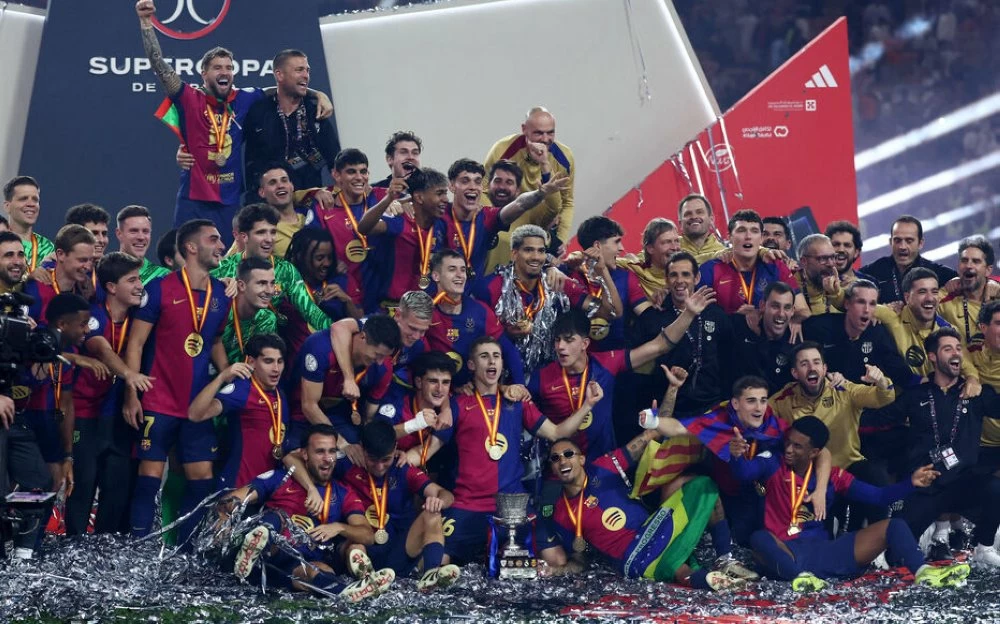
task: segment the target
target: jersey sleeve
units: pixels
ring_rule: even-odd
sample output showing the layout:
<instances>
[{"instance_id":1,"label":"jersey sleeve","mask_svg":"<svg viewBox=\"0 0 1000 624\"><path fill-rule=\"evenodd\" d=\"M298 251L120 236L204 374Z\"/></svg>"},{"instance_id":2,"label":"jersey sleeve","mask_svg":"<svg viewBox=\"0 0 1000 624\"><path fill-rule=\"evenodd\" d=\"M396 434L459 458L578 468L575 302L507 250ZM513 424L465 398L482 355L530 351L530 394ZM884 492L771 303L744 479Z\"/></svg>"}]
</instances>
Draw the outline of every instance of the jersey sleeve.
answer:
<instances>
[{"instance_id":1,"label":"jersey sleeve","mask_svg":"<svg viewBox=\"0 0 1000 624\"><path fill-rule=\"evenodd\" d=\"M587 288L580 282L569 277L565 282L564 289L564 293L568 298L572 307L582 307L586 299L589 295Z\"/></svg>"},{"instance_id":2,"label":"jersey sleeve","mask_svg":"<svg viewBox=\"0 0 1000 624\"><path fill-rule=\"evenodd\" d=\"M287 473L285 470L272 470L259 475L251 481L250 486L252 490L257 492L259 503L265 501L271 497L274 492L282 483Z\"/></svg>"},{"instance_id":3,"label":"jersey sleeve","mask_svg":"<svg viewBox=\"0 0 1000 624\"><path fill-rule=\"evenodd\" d=\"M647 296L640 283L637 276L631 271L626 271L627 293L625 293L627 298L627 307L633 308L648 300ZM619 293L620 296L624 293Z\"/></svg>"},{"instance_id":4,"label":"jersey sleeve","mask_svg":"<svg viewBox=\"0 0 1000 624\"><path fill-rule=\"evenodd\" d=\"M531 434L535 435L543 423L547 420L534 403L533 401L521 402L523 427Z\"/></svg>"},{"instance_id":5,"label":"jersey sleeve","mask_svg":"<svg viewBox=\"0 0 1000 624\"><path fill-rule=\"evenodd\" d=\"M103 337L109 321L107 314L103 306L93 304L90 308L90 320L88 324L88 330L84 342L96 337Z\"/></svg>"},{"instance_id":6,"label":"jersey sleeve","mask_svg":"<svg viewBox=\"0 0 1000 624\"><path fill-rule=\"evenodd\" d=\"M409 494L423 494L424 490L431 482L427 474L422 469L412 466L405 466L406 473L405 477Z\"/></svg>"},{"instance_id":7,"label":"jersey sleeve","mask_svg":"<svg viewBox=\"0 0 1000 624\"><path fill-rule=\"evenodd\" d=\"M154 279L145 286L145 296L135 314L135 319L154 324L158 321L161 308L162 287L163 277Z\"/></svg>"},{"instance_id":8,"label":"jersey sleeve","mask_svg":"<svg viewBox=\"0 0 1000 624\"><path fill-rule=\"evenodd\" d=\"M786 284L794 290L796 294L800 291L800 286L795 276L784 261L777 261L777 267L778 279Z\"/></svg>"},{"instance_id":9,"label":"jersey sleeve","mask_svg":"<svg viewBox=\"0 0 1000 624\"><path fill-rule=\"evenodd\" d=\"M386 226L386 231L381 235L393 238L400 236L405 229L405 217L401 215L389 217L384 216L380 219Z\"/></svg>"},{"instance_id":10,"label":"jersey sleeve","mask_svg":"<svg viewBox=\"0 0 1000 624\"><path fill-rule=\"evenodd\" d=\"M364 514L366 510L364 504L356 492L352 489L344 486L340 486L341 491L343 498L343 502L341 507L342 517L346 520L350 515L357 514Z\"/></svg>"},{"instance_id":11,"label":"jersey sleeve","mask_svg":"<svg viewBox=\"0 0 1000 624\"><path fill-rule=\"evenodd\" d=\"M602 469L615 475L620 475L618 468L619 465L623 471L628 471L635 465L629 453L625 452L623 448L619 448L598 458L594 462L594 467Z\"/></svg>"},{"instance_id":12,"label":"jersey sleeve","mask_svg":"<svg viewBox=\"0 0 1000 624\"><path fill-rule=\"evenodd\" d=\"M244 409L249 395L249 390L252 386L244 380L239 380L245 383L232 382L223 386L216 394L215 398L222 404L223 410L222 414L234 415L238 416Z\"/></svg>"},{"instance_id":13,"label":"jersey sleeve","mask_svg":"<svg viewBox=\"0 0 1000 624\"><path fill-rule=\"evenodd\" d=\"M367 400L374 402L381 400L387 393L393 378L393 370L391 358L386 358L376 370L371 367L367 370L363 381L363 385L371 385L366 390ZM377 377L369 377L372 375L377 375Z\"/></svg>"},{"instance_id":14,"label":"jersey sleeve","mask_svg":"<svg viewBox=\"0 0 1000 624\"><path fill-rule=\"evenodd\" d=\"M284 262L282 266L282 270L285 294L307 322L315 330L328 329L332 321L328 315L314 302L298 270L290 263Z\"/></svg>"},{"instance_id":15,"label":"jersey sleeve","mask_svg":"<svg viewBox=\"0 0 1000 624\"><path fill-rule=\"evenodd\" d=\"M629 350L610 350L602 352L595 352L590 355L596 360L613 375L616 376L624 372L632 370Z\"/></svg>"},{"instance_id":16,"label":"jersey sleeve","mask_svg":"<svg viewBox=\"0 0 1000 624\"><path fill-rule=\"evenodd\" d=\"M301 352L302 364L300 368L302 378L310 382L323 383L325 377L329 370L331 347L327 338L322 334L314 334L304 344ZM316 340L316 336L321 337Z\"/></svg>"},{"instance_id":17,"label":"jersey sleeve","mask_svg":"<svg viewBox=\"0 0 1000 624\"><path fill-rule=\"evenodd\" d=\"M705 286L714 287L714 270L717 263L715 260L711 260L705 263L700 266L699 271L700 278L698 286Z\"/></svg>"}]
</instances>

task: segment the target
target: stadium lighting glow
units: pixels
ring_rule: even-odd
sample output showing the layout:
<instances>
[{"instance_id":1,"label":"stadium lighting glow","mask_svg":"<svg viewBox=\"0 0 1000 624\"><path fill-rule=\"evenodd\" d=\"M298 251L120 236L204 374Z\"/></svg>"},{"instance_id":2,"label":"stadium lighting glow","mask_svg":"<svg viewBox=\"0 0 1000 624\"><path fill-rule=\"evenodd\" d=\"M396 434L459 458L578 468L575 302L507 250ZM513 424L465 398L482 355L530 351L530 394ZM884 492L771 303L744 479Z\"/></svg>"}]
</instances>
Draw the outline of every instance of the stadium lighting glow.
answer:
<instances>
[{"instance_id":1,"label":"stadium lighting glow","mask_svg":"<svg viewBox=\"0 0 1000 624\"><path fill-rule=\"evenodd\" d=\"M926 252L922 252L921 255L926 258L933 261L940 261L946 259L950 256L957 255L959 241L953 241L946 244ZM1000 235L1000 227L996 227L984 235L990 240L996 240Z\"/></svg>"},{"instance_id":2,"label":"stadium lighting glow","mask_svg":"<svg viewBox=\"0 0 1000 624\"><path fill-rule=\"evenodd\" d=\"M858 209L858 218L864 218L914 198L955 183L964 179L1000 166L1000 149L989 154L942 171L859 204Z\"/></svg>"},{"instance_id":3,"label":"stadium lighting glow","mask_svg":"<svg viewBox=\"0 0 1000 624\"><path fill-rule=\"evenodd\" d=\"M930 218L921 219L924 235L939 228L992 208L1000 207L1000 193L988 199L981 200L953 209ZM866 253L889 247L889 237L886 233L863 240L862 247Z\"/></svg>"},{"instance_id":4,"label":"stadium lighting glow","mask_svg":"<svg viewBox=\"0 0 1000 624\"><path fill-rule=\"evenodd\" d=\"M954 131L964 126L1000 112L1000 93L996 93L938 118L920 127L888 140L874 147L855 155L855 169L859 172L868 167L922 144Z\"/></svg>"}]
</instances>

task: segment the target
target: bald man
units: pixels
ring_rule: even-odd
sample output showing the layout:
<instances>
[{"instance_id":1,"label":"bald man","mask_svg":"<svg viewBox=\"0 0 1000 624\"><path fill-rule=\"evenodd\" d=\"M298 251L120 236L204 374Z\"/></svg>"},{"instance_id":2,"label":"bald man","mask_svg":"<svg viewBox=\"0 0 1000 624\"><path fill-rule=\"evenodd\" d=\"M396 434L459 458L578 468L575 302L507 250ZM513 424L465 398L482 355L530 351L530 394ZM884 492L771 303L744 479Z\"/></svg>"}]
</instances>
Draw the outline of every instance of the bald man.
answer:
<instances>
[{"instance_id":1,"label":"bald man","mask_svg":"<svg viewBox=\"0 0 1000 624\"><path fill-rule=\"evenodd\" d=\"M536 224L547 230L554 229L555 238L564 243L572 234L575 167L573 155L569 148L555 139L556 120L548 110L539 106L528 111L521 126L521 132L502 138L495 143L485 158L484 166L487 171L499 160L511 160L519 166L523 173L520 189L521 193L535 191L544 183L555 177L567 176L570 180L568 187L550 195L539 205L525 213L510 226L511 231L524 224ZM509 261L509 235L505 232L500 234L500 242L490 255L488 270L495 266ZM484 180L484 195L488 190L489 180Z\"/></svg>"}]
</instances>

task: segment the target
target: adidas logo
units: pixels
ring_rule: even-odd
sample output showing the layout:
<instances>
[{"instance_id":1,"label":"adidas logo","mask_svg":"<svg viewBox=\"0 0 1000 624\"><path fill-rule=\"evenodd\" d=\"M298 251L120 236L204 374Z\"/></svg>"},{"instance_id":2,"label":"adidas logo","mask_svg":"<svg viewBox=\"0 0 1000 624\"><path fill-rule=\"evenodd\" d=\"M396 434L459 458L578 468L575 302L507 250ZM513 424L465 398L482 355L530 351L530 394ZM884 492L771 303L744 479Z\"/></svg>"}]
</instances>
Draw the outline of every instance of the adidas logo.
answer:
<instances>
[{"instance_id":1,"label":"adidas logo","mask_svg":"<svg viewBox=\"0 0 1000 624\"><path fill-rule=\"evenodd\" d=\"M818 71L812 75L811 79L805 83L805 88L835 88L839 86L827 65L825 64L820 67Z\"/></svg>"}]
</instances>

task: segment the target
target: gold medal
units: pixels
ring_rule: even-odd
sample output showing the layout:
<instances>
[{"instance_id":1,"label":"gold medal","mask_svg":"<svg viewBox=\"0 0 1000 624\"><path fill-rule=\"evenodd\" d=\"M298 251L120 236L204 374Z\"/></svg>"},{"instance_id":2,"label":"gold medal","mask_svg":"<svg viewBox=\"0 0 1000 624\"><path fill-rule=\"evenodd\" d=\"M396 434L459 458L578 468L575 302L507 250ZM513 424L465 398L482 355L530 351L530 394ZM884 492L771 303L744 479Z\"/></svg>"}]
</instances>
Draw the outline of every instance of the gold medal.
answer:
<instances>
[{"instance_id":1,"label":"gold medal","mask_svg":"<svg viewBox=\"0 0 1000 624\"><path fill-rule=\"evenodd\" d=\"M382 545L387 543L389 538L388 532L384 529L378 529L374 535L374 540L376 544Z\"/></svg>"},{"instance_id":2,"label":"gold medal","mask_svg":"<svg viewBox=\"0 0 1000 624\"><path fill-rule=\"evenodd\" d=\"M755 489L758 495L762 497L766 497L766 490L763 484L758 481L754 483Z\"/></svg>"},{"instance_id":3,"label":"gold medal","mask_svg":"<svg viewBox=\"0 0 1000 624\"><path fill-rule=\"evenodd\" d=\"M204 339L198 332L191 332L186 338L184 344L184 350L190 357L194 358L201 354L204 344Z\"/></svg>"},{"instance_id":4,"label":"gold medal","mask_svg":"<svg viewBox=\"0 0 1000 624\"><path fill-rule=\"evenodd\" d=\"M521 331L525 333L530 333L533 325L531 320L527 319L522 319L516 323L517 328Z\"/></svg>"},{"instance_id":5,"label":"gold medal","mask_svg":"<svg viewBox=\"0 0 1000 624\"><path fill-rule=\"evenodd\" d=\"M476 273L474 269L470 266L471 267L467 267L467 278L469 279L473 279L476 277Z\"/></svg>"},{"instance_id":6,"label":"gold medal","mask_svg":"<svg viewBox=\"0 0 1000 624\"><path fill-rule=\"evenodd\" d=\"M222 153L220 152L216 154L214 161L218 167L223 167L227 161L227 157Z\"/></svg>"},{"instance_id":7,"label":"gold medal","mask_svg":"<svg viewBox=\"0 0 1000 624\"><path fill-rule=\"evenodd\" d=\"M351 416L352 424L359 426L361 425L361 415L359 411L355 410L351 412Z\"/></svg>"},{"instance_id":8,"label":"gold medal","mask_svg":"<svg viewBox=\"0 0 1000 624\"><path fill-rule=\"evenodd\" d=\"M278 445L274 445L272 448L272 455L274 459L279 460L283 457L281 447Z\"/></svg>"},{"instance_id":9,"label":"gold medal","mask_svg":"<svg viewBox=\"0 0 1000 624\"><path fill-rule=\"evenodd\" d=\"M355 263L361 263L367 258L368 251L364 244L361 241L354 239L347 244L345 248L345 254L348 260Z\"/></svg>"},{"instance_id":10,"label":"gold medal","mask_svg":"<svg viewBox=\"0 0 1000 624\"><path fill-rule=\"evenodd\" d=\"M497 444L487 446L489 458L494 461L499 461L502 457L504 453L504 448Z\"/></svg>"},{"instance_id":11,"label":"gold medal","mask_svg":"<svg viewBox=\"0 0 1000 624\"><path fill-rule=\"evenodd\" d=\"M796 524L791 524L787 530L787 535L792 536L799 534L801 532L801 528Z\"/></svg>"},{"instance_id":12,"label":"gold medal","mask_svg":"<svg viewBox=\"0 0 1000 624\"><path fill-rule=\"evenodd\" d=\"M583 537L579 536L575 537L572 543L572 547L573 551L578 553L582 553L587 549L587 542Z\"/></svg>"},{"instance_id":13,"label":"gold medal","mask_svg":"<svg viewBox=\"0 0 1000 624\"><path fill-rule=\"evenodd\" d=\"M418 285L421 290L426 290L430 286L431 282L430 276L423 275L419 278Z\"/></svg>"}]
</instances>

